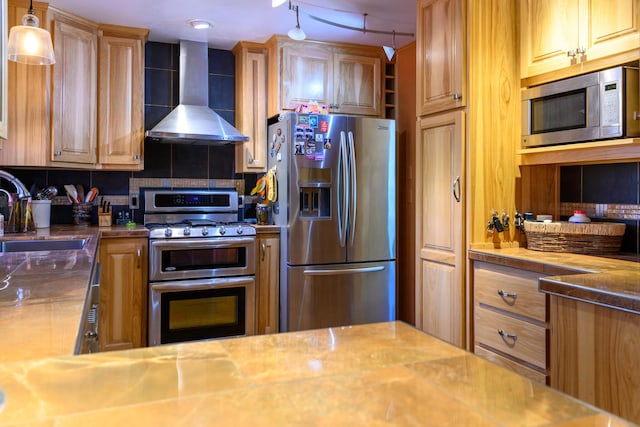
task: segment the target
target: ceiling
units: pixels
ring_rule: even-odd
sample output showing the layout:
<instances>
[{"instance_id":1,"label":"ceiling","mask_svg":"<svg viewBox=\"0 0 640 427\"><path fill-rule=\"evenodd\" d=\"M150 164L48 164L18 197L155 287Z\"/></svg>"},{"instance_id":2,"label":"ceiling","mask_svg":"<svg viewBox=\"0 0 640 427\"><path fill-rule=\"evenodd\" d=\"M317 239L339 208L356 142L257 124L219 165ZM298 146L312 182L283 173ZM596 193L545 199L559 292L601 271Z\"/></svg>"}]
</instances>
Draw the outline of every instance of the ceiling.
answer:
<instances>
[{"instance_id":1,"label":"ceiling","mask_svg":"<svg viewBox=\"0 0 640 427\"><path fill-rule=\"evenodd\" d=\"M285 34L296 25L295 11L289 10L287 3L273 9L269 0L72 0L49 0L49 4L99 23L150 28L149 41L176 43L181 39L207 42L211 48L230 50L239 41L265 42L272 34ZM392 45L393 37L389 35L343 29L313 20L308 14L343 25L362 29L365 24L364 12L368 14L366 18L366 29L410 33L415 33L416 0L306 0L292 2L293 6L298 5L300 12L300 25L307 35L307 39L348 42L372 45ZM213 27L206 30L195 30L186 23L191 19L202 19L212 23ZM395 40L396 47L402 47L416 38L396 35Z\"/></svg>"}]
</instances>

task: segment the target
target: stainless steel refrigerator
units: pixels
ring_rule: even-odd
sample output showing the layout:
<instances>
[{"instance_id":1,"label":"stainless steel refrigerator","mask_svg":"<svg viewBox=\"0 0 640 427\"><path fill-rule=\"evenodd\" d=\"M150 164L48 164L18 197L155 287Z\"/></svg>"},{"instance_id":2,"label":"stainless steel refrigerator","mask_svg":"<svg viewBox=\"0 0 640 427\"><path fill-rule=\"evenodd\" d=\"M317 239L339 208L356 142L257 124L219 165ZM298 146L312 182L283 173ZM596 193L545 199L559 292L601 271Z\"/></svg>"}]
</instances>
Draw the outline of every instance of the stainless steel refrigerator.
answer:
<instances>
[{"instance_id":1,"label":"stainless steel refrigerator","mask_svg":"<svg viewBox=\"0 0 640 427\"><path fill-rule=\"evenodd\" d=\"M282 227L281 242L280 330L290 331L394 320L396 313L396 208L395 171L396 163L395 122L391 120L340 115L322 115L287 113L268 119L268 168L275 176L278 186L270 193L273 221Z\"/></svg>"}]
</instances>

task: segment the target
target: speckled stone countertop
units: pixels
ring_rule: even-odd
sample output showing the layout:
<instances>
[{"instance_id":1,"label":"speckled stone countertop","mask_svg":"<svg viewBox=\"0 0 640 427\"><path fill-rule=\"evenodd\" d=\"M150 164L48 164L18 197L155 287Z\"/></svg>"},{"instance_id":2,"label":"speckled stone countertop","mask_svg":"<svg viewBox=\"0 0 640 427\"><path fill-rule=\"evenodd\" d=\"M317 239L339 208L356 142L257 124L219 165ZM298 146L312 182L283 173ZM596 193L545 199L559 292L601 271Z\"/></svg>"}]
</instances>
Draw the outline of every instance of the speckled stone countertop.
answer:
<instances>
[{"instance_id":1,"label":"speckled stone countertop","mask_svg":"<svg viewBox=\"0 0 640 427\"><path fill-rule=\"evenodd\" d=\"M147 236L147 230L140 226L133 230L128 230L124 227L95 227L62 225L27 233L5 234L0 240L18 240L83 238L87 240L83 249L26 252L0 253L0 363L72 354L80 327L83 309L100 237Z\"/></svg>"},{"instance_id":2,"label":"speckled stone countertop","mask_svg":"<svg viewBox=\"0 0 640 427\"><path fill-rule=\"evenodd\" d=\"M384 323L211 341L196 342L0 365L0 385L6 396L6 404L0 415L0 425L31 426L114 426L133 425L156 426L464 426L626 426L631 424L432 337L401 322Z\"/></svg>"},{"instance_id":3,"label":"speckled stone countertop","mask_svg":"<svg viewBox=\"0 0 640 427\"><path fill-rule=\"evenodd\" d=\"M640 314L640 263L610 258L567 253L544 252L518 248L507 248L503 249L470 249L469 254L469 259L492 262L519 268L525 268L549 275L539 280L539 289L543 292Z\"/></svg>"}]
</instances>

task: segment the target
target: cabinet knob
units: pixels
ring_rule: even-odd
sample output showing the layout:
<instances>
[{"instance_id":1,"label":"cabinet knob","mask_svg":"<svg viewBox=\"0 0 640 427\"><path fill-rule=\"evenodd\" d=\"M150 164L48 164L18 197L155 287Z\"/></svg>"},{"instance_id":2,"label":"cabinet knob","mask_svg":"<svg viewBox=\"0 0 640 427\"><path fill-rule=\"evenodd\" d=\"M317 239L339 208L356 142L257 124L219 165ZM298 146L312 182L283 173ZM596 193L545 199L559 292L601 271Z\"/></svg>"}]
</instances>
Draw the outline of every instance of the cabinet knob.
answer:
<instances>
[{"instance_id":1,"label":"cabinet knob","mask_svg":"<svg viewBox=\"0 0 640 427\"><path fill-rule=\"evenodd\" d=\"M454 101L461 101L462 99L462 95L457 93L454 93L452 96Z\"/></svg>"},{"instance_id":2,"label":"cabinet knob","mask_svg":"<svg viewBox=\"0 0 640 427\"><path fill-rule=\"evenodd\" d=\"M136 161L140 160L140 156L139 154L135 154L134 156L133 154L133 160L137 160Z\"/></svg>"},{"instance_id":3,"label":"cabinet knob","mask_svg":"<svg viewBox=\"0 0 640 427\"><path fill-rule=\"evenodd\" d=\"M567 56L572 58L576 56L576 51L572 49L568 51L567 52Z\"/></svg>"},{"instance_id":4,"label":"cabinet knob","mask_svg":"<svg viewBox=\"0 0 640 427\"><path fill-rule=\"evenodd\" d=\"M586 53L586 49L583 47L578 47L576 51L577 54L582 55Z\"/></svg>"},{"instance_id":5,"label":"cabinet knob","mask_svg":"<svg viewBox=\"0 0 640 427\"><path fill-rule=\"evenodd\" d=\"M54 156L59 157L57 156L61 156L62 152L61 154L61 151L54 151Z\"/></svg>"}]
</instances>

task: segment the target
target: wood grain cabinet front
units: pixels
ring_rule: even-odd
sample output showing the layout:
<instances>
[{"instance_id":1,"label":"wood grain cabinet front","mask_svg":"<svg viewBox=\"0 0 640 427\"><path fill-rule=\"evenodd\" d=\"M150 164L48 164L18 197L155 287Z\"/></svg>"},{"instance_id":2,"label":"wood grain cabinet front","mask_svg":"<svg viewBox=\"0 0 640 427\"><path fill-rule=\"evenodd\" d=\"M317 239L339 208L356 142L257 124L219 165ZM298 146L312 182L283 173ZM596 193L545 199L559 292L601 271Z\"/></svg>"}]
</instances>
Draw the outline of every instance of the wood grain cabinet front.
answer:
<instances>
[{"instance_id":1,"label":"wood grain cabinet front","mask_svg":"<svg viewBox=\"0 0 640 427\"><path fill-rule=\"evenodd\" d=\"M520 7L521 15L520 35L521 45L521 77L525 78L565 69L570 74L580 74L593 69L608 67L638 59L640 47L640 0L592 0L588 1L576 0L527 0L522 2ZM562 78L568 75L557 75L550 78ZM569 69L574 65L575 71Z\"/></svg>"},{"instance_id":2,"label":"wood grain cabinet front","mask_svg":"<svg viewBox=\"0 0 640 427\"><path fill-rule=\"evenodd\" d=\"M268 60L267 49L264 44L245 42L240 42L233 49L235 60L236 81L235 86L236 112L236 126L243 134L248 136L249 140L235 146L235 167L237 173L253 173L266 172L267 158L267 125L266 121L267 115L267 68Z\"/></svg>"},{"instance_id":3,"label":"wood grain cabinet front","mask_svg":"<svg viewBox=\"0 0 640 427\"><path fill-rule=\"evenodd\" d=\"M148 238L102 238L100 242L99 257L102 269L99 317L99 351L121 350L146 346L147 302Z\"/></svg>"},{"instance_id":4,"label":"wood grain cabinet front","mask_svg":"<svg viewBox=\"0 0 640 427\"><path fill-rule=\"evenodd\" d=\"M474 332L475 352L486 359L516 371L529 378L544 383L548 381L547 345L548 337L548 297L538 291L538 280L543 274L536 272L478 261L474 261L473 266L474 308Z\"/></svg>"},{"instance_id":5,"label":"wood grain cabinet front","mask_svg":"<svg viewBox=\"0 0 640 427\"><path fill-rule=\"evenodd\" d=\"M417 7L416 65L417 66L416 109L419 116L465 106L467 102L466 58L465 23L465 0L418 0Z\"/></svg>"},{"instance_id":6,"label":"wood grain cabinet front","mask_svg":"<svg viewBox=\"0 0 640 427\"><path fill-rule=\"evenodd\" d=\"M257 255L258 259L256 264L258 268L256 274L256 334L266 334L277 333L279 330L279 291L280 247L280 235L277 233L257 233Z\"/></svg>"},{"instance_id":7,"label":"wood grain cabinet front","mask_svg":"<svg viewBox=\"0 0 640 427\"><path fill-rule=\"evenodd\" d=\"M36 67L8 62L8 139L0 145L0 164L7 166L37 166L86 169L142 170L143 165L144 121L144 46L149 30L99 24L44 3L36 3L35 10L43 26L51 33L57 63L49 67ZM24 0L10 0L9 5L8 26L18 25L22 16L27 13L29 3Z\"/></svg>"},{"instance_id":8,"label":"wood grain cabinet front","mask_svg":"<svg viewBox=\"0 0 640 427\"><path fill-rule=\"evenodd\" d=\"M382 98L383 74L382 70L384 53L381 48L373 46L309 41L297 42L281 36L274 36L267 43L269 50L269 115L276 115L282 110L294 110L300 104L313 103L329 105L331 113L350 114L372 116L382 116L384 103Z\"/></svg>"}]
</instances>

